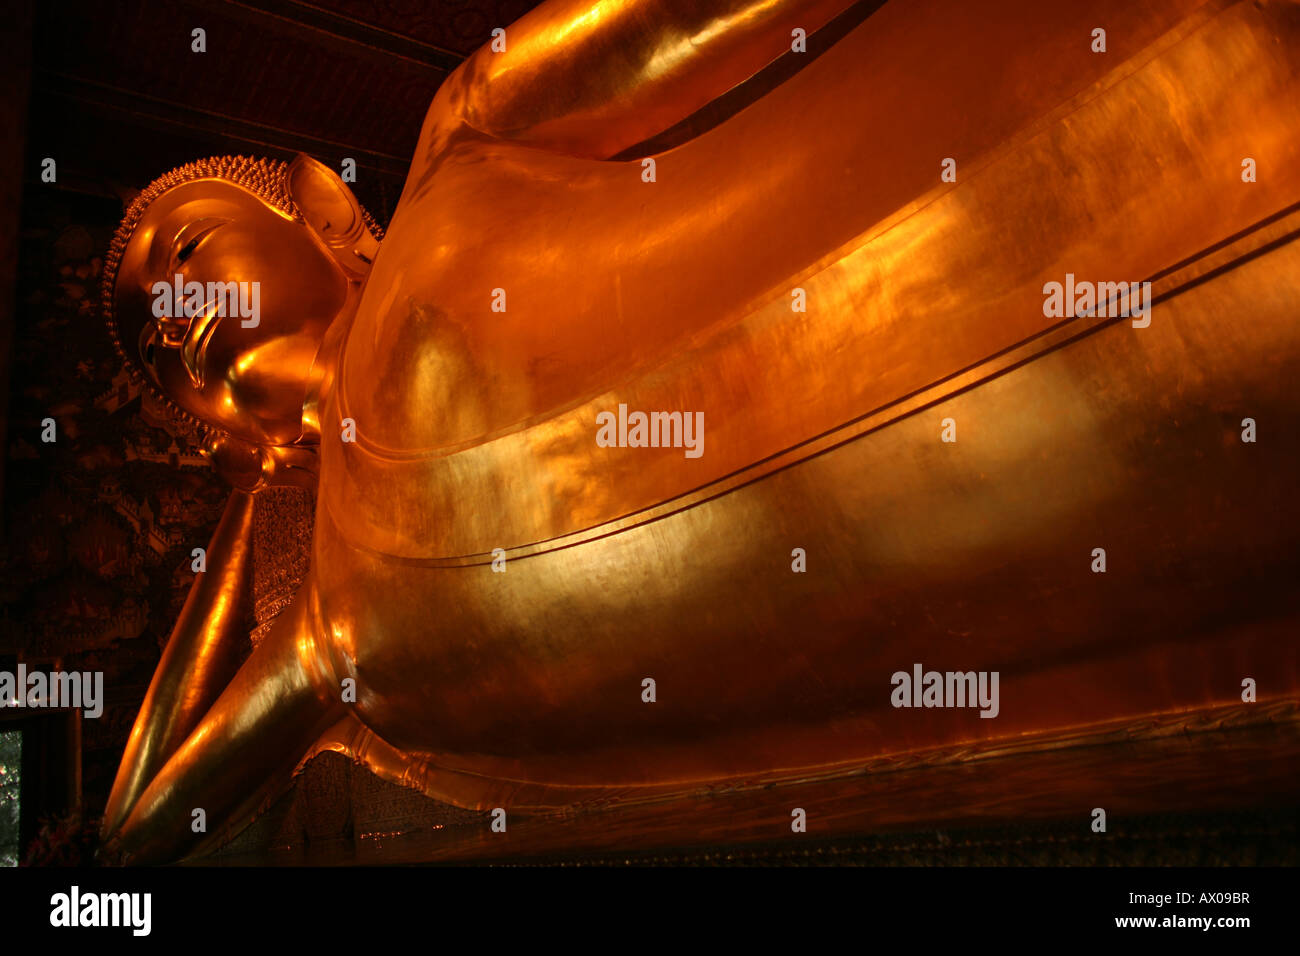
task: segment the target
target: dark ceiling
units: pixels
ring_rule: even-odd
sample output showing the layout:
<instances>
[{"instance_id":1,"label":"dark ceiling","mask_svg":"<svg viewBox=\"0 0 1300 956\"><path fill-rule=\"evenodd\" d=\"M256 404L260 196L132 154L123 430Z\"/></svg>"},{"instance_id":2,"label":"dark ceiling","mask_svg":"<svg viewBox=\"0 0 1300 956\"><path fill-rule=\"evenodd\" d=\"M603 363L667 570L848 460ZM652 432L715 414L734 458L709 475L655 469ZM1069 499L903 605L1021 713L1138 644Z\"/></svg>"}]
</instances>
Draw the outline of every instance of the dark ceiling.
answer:
<instances>
[{"instance_id":1,"label":"dark ceiling","mask_svg":"<svg viewBox=\"0 0 1300 956\"><path fill-rule=\"evenodd\" d=\"M359 179L353 189L383 221L396 202L426 109L437 87L466 56L489 40L492 28L509 25L537 4L535 0L214 0L200 3L166 0L56 0L36 5L32 89L25 170L31 179L44 156L57 157L60 186L105 195L141 186L169 168L202 156L231 152L287 158L302 150L336 168L345 156L356 160ZM206 53L191 51L193 29L206 31Z\"/></svg>"}]
</instances>

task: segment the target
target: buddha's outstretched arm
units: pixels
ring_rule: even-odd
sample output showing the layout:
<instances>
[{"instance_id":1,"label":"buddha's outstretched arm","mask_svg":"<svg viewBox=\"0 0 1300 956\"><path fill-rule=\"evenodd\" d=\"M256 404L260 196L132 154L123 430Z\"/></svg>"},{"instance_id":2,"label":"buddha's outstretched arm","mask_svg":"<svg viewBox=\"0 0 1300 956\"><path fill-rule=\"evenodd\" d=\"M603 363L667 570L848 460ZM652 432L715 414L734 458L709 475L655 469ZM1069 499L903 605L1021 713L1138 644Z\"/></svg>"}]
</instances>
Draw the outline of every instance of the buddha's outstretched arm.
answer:
<instances>
[{"instance_id":1,"label":"buddha's outstretched arm","mask_svg":"<svg viewBox=\"0 0 1300 956\"><path fill-rule=\"evenodd\" d=\"M791 50L793 29L800 28L810 35L853 4L853 0L549 0L506 29L504 51L494 52L490 44L475 52L441 87L430 110L421 140L421 151L437 152L440 137L463 123L485 133L568 154L606 159L674 125Z\"/></svg>"},{"instance_id":2,"label":"buddha's outstretched arm","mask_svg":"<svg viewBox=\"0 0 1300 956\"><path fill-rule=\"evenodd\" d=\"M142 794L107 851L132 864L164 862L201 851L247 823L265 800L287 781L292 770L324 731L345 713L341 693L328 677L328 666L316 647L310 575L292 605L277 617L272 628L215 703ZM198 818L222 826L210 832L194 832Z\"/></svg>"},{"instance_id":3,"label":"buddha's outstretched arm","mask_svg":"<svg viewBox=\"0 0 1300 956\"><path fill-rule=\"evenodd\" d=\"M105 811L102 832L107 837L125 820L141 793L193 729L235 675L250 616L253 495L235 489L204 555L206 569L198 574L172 632L131 733Z\"/></svg>"}]
</instances>

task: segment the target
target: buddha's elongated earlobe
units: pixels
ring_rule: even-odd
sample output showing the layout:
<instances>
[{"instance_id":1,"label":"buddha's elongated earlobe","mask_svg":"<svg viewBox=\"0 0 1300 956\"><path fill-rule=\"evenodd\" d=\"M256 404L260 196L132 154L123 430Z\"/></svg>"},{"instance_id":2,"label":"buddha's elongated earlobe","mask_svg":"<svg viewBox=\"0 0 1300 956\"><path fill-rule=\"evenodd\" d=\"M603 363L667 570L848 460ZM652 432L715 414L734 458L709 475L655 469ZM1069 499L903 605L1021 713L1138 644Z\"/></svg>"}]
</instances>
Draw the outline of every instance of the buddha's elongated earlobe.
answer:
<instances>
[{"instance_id":1,"label":"buddha's elongated earlobe","mask_svg":"<svg viewBox=\"0 0 1300 956\"><path fill-rule=\"evenodd\" d=\"M256 493L267 487L292 486L315 490L318 476L318 457L312 444L259 445L225 434L214 434L204 444L204 453L209 459L215 471L235 489L249 493Z\"/></svg>"},{"instance_id":2,"label":"buddha's elongated earlobe","mask_svg":"<svg viewBox=\"0 0 1300 956\"><path fill-rule=\"evenodd\" d=\"M289 193L306 221L348 275L359 278L366 275L379 247L379 242L371 232L364 213L352 192L335 172L307 155L301 154L288 166L287 175Z\"/></svg>"},{"instance_id":3,"label":"buddha's elongated earlobe","mask_svg":"<svg viewBox=\"0 0 1300 956\"><path fill-rule=\"evenodd\" d=\"M260 448L255 444L224 433L214 433L204 441L203 452L218 475L235 489L245 492L256 492L263 484L263 457Z\"/></svg>"}]
</instances>

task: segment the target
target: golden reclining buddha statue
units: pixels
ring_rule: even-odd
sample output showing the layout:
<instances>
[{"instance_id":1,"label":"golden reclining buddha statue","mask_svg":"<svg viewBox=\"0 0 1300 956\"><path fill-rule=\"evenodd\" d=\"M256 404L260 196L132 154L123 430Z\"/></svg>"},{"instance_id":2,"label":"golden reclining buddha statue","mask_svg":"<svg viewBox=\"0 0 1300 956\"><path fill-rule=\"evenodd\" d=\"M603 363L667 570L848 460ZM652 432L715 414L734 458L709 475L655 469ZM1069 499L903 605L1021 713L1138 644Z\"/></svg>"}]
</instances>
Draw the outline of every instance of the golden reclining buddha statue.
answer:
<instances>
[{"instance_id":1,"label":"golden reclining buddha statue","mask_svg":"<svg viewBox=\"0 0 1300 956\"><path fill-rule=\"evenodd\" d=\"M548 0L466 61L435 94L398 207L382 236L335 172L304 156L288 164L227 157L166 174L132 203L107 260L104 306L126 362L195 429L234 491L133 729L104 819L104 838L130 862L164 861L203 851L251 817L312 753L344 751L385 777L462 807L537 811L803 779L948 746L992 747L1040 734L1297 697L1297 430L1300 330L1300 7L1293 3L1105 0L1086 7L1021 0L851 4L844 0ZM317 489L309 573L247 661L242 612L255 495L280 483ZM256 289L254 314L219 308L189 283ZM928 673L981 675L964 705ZM195 808L224 827L196 835Z\"/></svg>"}]
</instances>

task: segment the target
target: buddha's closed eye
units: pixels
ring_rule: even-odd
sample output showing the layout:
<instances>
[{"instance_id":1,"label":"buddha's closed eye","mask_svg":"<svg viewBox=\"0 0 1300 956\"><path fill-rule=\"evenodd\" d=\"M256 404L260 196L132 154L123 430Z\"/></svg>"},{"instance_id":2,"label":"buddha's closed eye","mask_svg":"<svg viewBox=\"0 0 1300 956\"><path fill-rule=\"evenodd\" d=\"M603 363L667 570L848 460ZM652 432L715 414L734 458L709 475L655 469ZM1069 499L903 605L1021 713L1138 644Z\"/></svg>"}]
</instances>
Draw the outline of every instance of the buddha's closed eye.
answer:
<instances>
[{"instance_id":1,"label":"buddha's closed eye","mask_svg":"<svg viewBox=\"0 0 1300 956\"><path fill-rule=\"evenodd\" d=\"M216 230L231 220L206 218L188 224L178 232L172 243L173 253L173 261L177 266L189 259L197 249L202 241L209 237Z\"/></svg>"}]
</instances>

